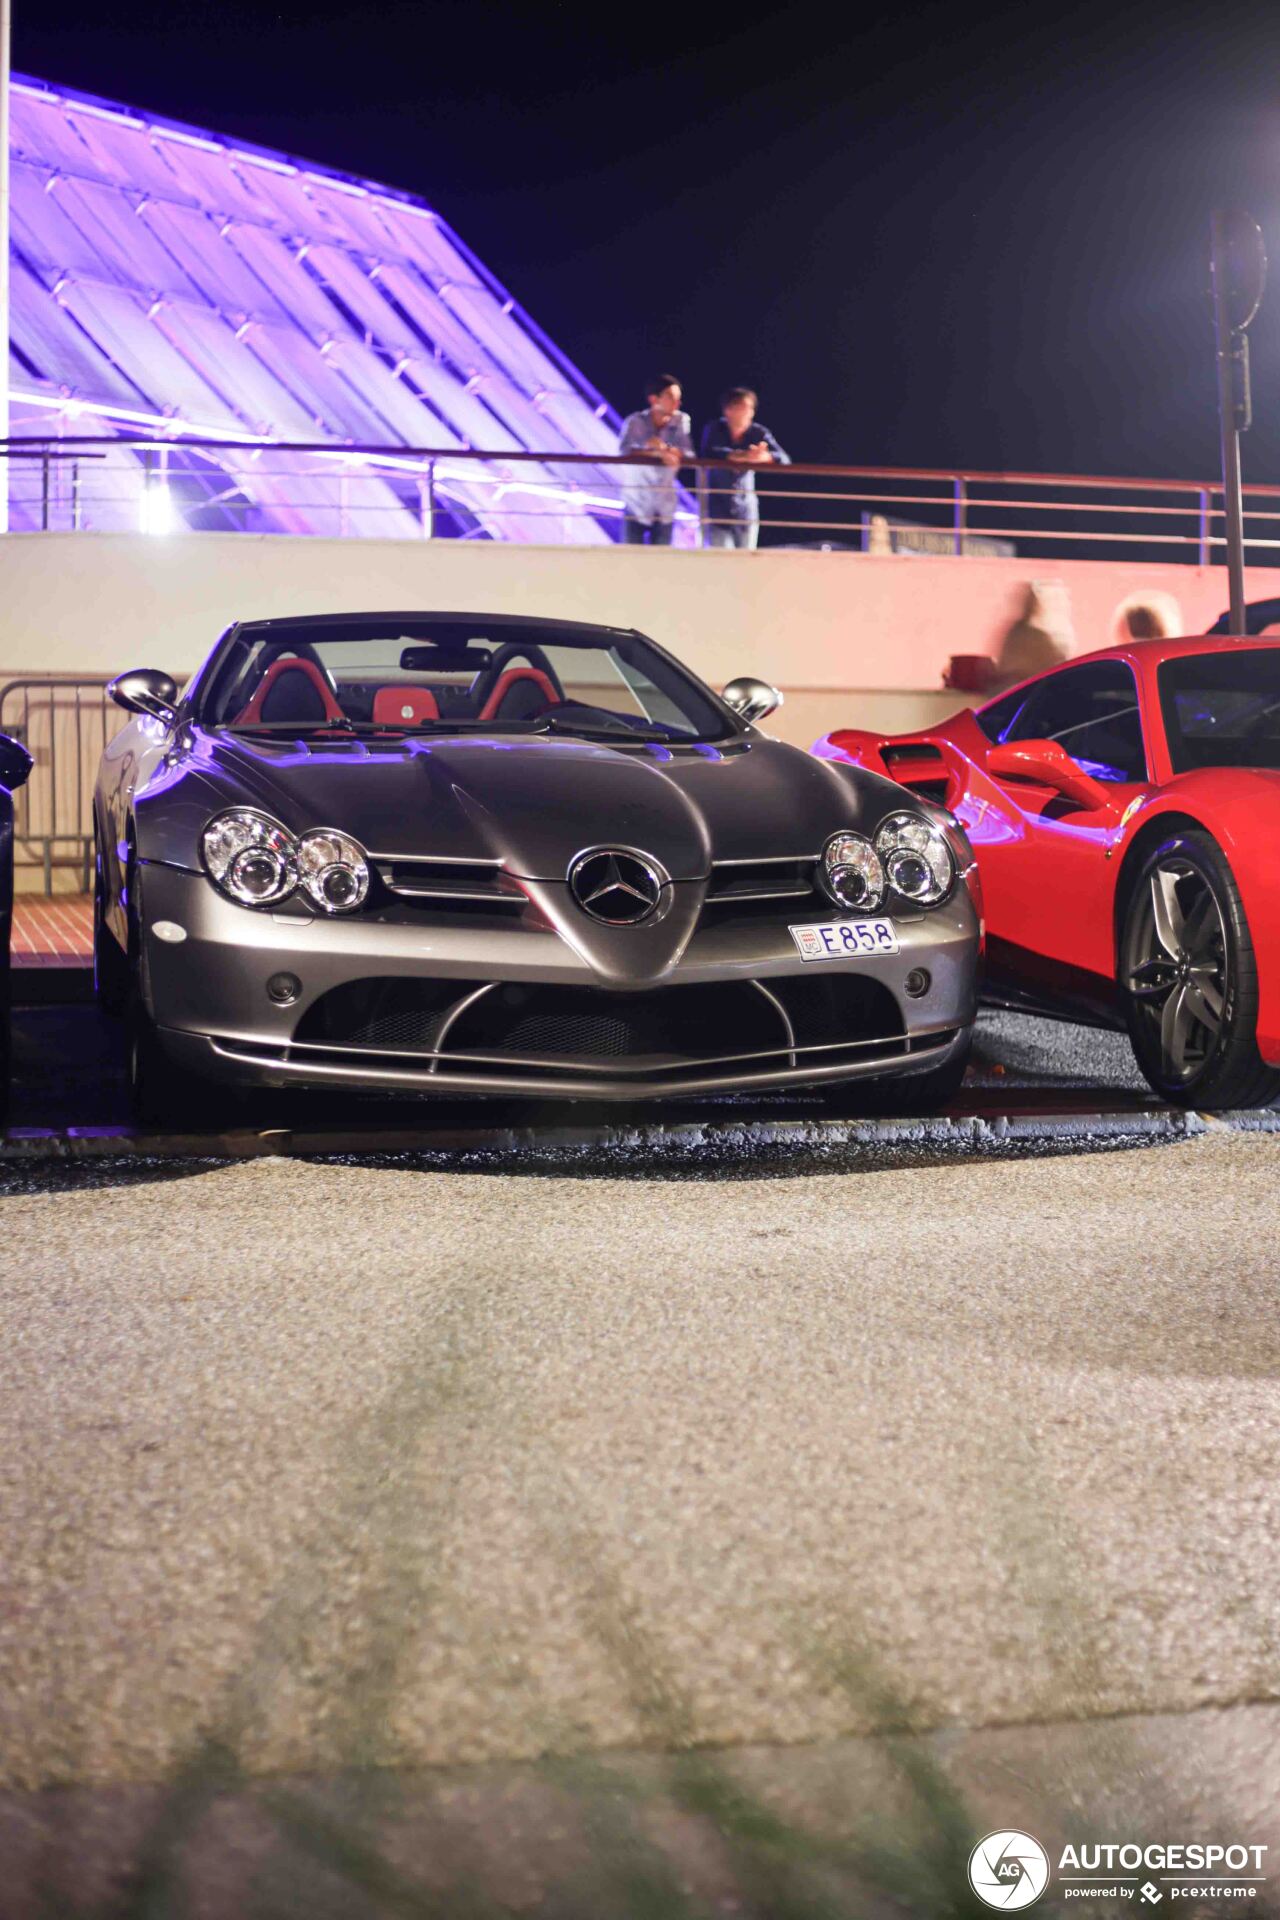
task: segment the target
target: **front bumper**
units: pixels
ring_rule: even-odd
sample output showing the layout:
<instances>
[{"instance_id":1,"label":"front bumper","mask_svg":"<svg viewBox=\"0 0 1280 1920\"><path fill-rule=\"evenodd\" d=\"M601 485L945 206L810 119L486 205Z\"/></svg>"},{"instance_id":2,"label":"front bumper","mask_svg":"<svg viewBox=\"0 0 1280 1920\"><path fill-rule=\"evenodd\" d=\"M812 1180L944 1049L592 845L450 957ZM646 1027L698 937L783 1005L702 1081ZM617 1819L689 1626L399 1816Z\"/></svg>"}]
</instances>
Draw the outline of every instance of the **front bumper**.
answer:
<instances>
[{"instance_id":1,"label":"front bumper","mask_svg":"<svg viewBox=\"0 0 1280 1920\"><path fill-rule=\"evenodd\" d=\"M802 911L727 922L705 916L676 963L660 980L604 978L541 915L508 918L391 908L382 913L330 919L243 909L224 899L201 874L148 864L141 876L144 996L167 1053L195 1073L241 1085L340 1087L445 1095L459 1092L626 1101L915 1074L945 1064L965 1047L974 1016L979 927L964 886L939 910L895 918L898 954L803 963L787 927L816 915ZM601 1048L496 1043L478 1025L480 1014L508 1000L576 1005L579 1001L613 1037ZM325 1028L326 1008L359 983L386 989L401 1005L419 989L467 1003L465 1015L423 1019L406 1044L403 1015L348 1032ZM301 991L289 1006L271 1000L266 982L281 972L295 976ZM649 1039L631 1054L613 1031L625 1032L624 1013ZM508 1015L508 1031L527 1035L560 1030ZM931 976L927 993L911 997L906 976L922 968ZM184 931L179 942L155 935L161 920ZM806 1010L824 1002L822 1019Z\"/></svg>"}]
</instances>

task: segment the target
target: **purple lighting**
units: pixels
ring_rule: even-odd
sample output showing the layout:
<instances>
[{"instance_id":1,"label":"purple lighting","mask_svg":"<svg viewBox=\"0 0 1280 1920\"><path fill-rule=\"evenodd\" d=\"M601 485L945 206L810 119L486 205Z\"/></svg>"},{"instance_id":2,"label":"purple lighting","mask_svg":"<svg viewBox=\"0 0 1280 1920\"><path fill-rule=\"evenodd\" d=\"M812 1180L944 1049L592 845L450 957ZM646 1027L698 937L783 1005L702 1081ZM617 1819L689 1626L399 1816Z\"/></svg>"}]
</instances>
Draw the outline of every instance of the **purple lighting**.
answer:
<instances>
[{"instance_id":1,"label":"purple lighting","mask_svg":"<svg viewBox=\"0 0 1280 1920\"><path fill-rule=\"evenodd\" d=\"M620 495L614 469L540 462L499 469L502 452L614 453L618 416L432 209L404 193L26 77L12 82L11 431L16 437L154 432L168 443L163 454L119 449L93 461L15 459L10 463L11 525L16 530L74 524L97 529L135 531L163 493L178 528L416 539L433 529L468 538L604 544L615 536ZM378 447L485 448L495 466L436 458L427 482L421 462L340 454L344 442ZM261 449L183 449L182 436L261 440ZM335 458L271 451L276 441L332 442Z\"/></svg>"}]
</instances>

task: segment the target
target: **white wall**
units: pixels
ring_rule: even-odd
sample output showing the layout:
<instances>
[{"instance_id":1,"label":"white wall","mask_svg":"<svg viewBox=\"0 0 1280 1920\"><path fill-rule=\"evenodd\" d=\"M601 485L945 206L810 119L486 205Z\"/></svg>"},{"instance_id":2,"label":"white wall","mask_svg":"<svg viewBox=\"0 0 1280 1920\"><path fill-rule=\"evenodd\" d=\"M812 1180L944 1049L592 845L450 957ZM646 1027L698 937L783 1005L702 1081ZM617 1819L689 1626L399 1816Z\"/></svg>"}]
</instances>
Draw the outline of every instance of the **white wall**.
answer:
<instances>
[{"instance_id":1,"label":"white wall","mask_svg":"<svg viewBox=\"0 0 1280 1920\"><path fill-rule=\"evenodd\" d=\"M737 673L755 673L785 689L788 703L769 728L802 745L835 724L909 727L951 711L959 701L941 689L941 670L952 653L991 651L1027 581L1052 582L1065 596L1079 652L1111 641L1119 603L1138 592L1174 596L1188 632L1209 625L1226 604L1225 571L1173 565L893 556L766 550L756 553L522 547L484 543L347 541L201 533L168 538L83 533L0 536L0 660L5 676L56 673L106 674L149 663L183 675L198 663L222 627L235 618L325 611L427 608L524 612L637 626L671 649L717 686ZM1249 596L1280 593L1280 571L1251 570Z\"/></svg>"}]
</instances>

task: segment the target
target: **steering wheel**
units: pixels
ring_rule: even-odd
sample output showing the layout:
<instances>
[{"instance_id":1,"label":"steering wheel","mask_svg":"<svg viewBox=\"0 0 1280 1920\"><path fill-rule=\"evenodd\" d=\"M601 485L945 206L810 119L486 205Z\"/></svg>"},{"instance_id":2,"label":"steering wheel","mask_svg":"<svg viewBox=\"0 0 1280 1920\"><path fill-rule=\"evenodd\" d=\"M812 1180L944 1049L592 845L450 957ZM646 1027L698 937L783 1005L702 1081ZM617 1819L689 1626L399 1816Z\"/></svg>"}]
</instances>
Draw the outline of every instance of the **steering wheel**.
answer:
<instances>
[{"instance_id":1,"label":"steering wheel","mask_svg":"<svg viewBox=\"0 0 1280 1920\"><path fill-rule=\"evenodd\" d=\"M472 709L479 714L496 686L503 671L515 661L521 660L545 674L561 703L565 701L564 689L557 673L542 647L526 641L511 641L500 646L477 676L471 690Z\"/></svg>"}]
</instances>

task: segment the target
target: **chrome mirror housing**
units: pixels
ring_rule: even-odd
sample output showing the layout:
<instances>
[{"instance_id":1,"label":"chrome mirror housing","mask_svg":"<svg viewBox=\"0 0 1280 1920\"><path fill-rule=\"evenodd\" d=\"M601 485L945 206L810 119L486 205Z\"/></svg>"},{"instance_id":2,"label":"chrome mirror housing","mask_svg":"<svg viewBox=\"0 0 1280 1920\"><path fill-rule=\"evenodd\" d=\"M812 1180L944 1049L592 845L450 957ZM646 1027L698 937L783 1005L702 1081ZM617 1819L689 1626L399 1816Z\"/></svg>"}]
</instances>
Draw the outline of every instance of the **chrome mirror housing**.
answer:
<instances>
[{"instance_id":1,"label":"chrome mirror housing","mask_svg":"<svg viewBox=\"0 0 1280 1920\"><path fill-rule=\"evenodd\" d=\"M748 723L754 723L765 718L783 705L783 693L767 683L753 676L739 676L728 683L723 690L722 697L726 704Z\"/></svg>"},{"instance_id":2,"label":"chrome mirror housing","mask_svg":"<svg viewBox=\"0 0 1280 1920\"><path fill-rule=\"evenodd\" d=\"M167 726L175 723L178 692L176 681L159 670L143 668L127 671L108 683L107 693L114 702L126 710L160 720Z\"/></svg>"}]
</instances>

